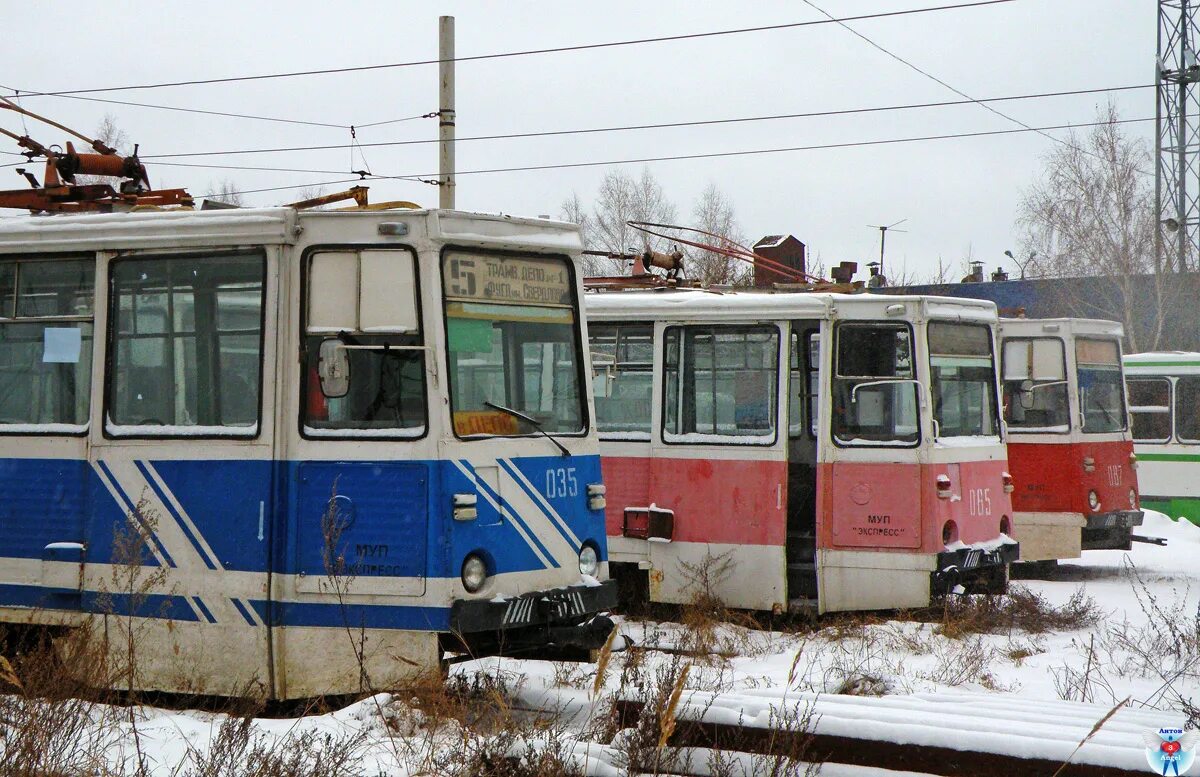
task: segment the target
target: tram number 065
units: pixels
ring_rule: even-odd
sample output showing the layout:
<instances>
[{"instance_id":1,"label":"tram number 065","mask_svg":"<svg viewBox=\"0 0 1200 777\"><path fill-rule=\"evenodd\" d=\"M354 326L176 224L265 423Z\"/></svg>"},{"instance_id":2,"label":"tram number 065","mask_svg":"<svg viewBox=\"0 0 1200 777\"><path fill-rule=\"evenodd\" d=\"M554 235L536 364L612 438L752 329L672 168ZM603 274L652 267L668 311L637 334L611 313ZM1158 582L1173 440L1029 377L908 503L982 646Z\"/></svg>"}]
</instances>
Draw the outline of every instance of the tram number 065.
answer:
<instances>
[{"instance_id":1,"label":"tram number 065","mask_svg":"<svg viewBox=\"0 0 1200 777\"><path fill-rule=\"evenodd\" d=\"M977 488L973 489L967 489L968 505L970 516L990 516L992 511L989 488Z\"/></svg>"},{"instance_id":2,"label":"tram number 065","mask_svg":"<svg viewBox=\"0 0 1200 777\"><path fill-rule=\"evenodd\" d=\"M573 497L578 495L578 485L575 467L553 468L546 470L544 495L550 499L564 497Z\"/></svg>"}]
</instances>

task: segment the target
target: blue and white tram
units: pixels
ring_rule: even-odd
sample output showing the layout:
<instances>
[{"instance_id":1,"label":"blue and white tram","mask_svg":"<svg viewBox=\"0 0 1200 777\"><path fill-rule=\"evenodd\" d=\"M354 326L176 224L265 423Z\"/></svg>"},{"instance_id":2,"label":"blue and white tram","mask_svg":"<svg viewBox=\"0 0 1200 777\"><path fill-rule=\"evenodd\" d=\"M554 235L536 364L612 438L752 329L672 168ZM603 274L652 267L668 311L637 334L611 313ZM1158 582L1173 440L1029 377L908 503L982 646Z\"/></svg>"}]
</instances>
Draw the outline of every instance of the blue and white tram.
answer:
<instances>
[{"instance_id":1,"label":"blue and white tram","mask_svg":"<svg viewBox=\"0 0 1200 777\"><path fill-rule=\"evenodd\" d=\"M254 687L273 698L298 698L392 685L436 666L444 649L513 650L551 643L597 647L612 624L598 614L616 603L615 584L608 580L603 497L581 302L578 232L568 224L444 211L301 212L280 208L19 218L0 222L0 577L0 621L92 627L112 645L110 660L123 661L133 635L136 685L143 689L232 695Z\"/></svg>"}]
</instances>

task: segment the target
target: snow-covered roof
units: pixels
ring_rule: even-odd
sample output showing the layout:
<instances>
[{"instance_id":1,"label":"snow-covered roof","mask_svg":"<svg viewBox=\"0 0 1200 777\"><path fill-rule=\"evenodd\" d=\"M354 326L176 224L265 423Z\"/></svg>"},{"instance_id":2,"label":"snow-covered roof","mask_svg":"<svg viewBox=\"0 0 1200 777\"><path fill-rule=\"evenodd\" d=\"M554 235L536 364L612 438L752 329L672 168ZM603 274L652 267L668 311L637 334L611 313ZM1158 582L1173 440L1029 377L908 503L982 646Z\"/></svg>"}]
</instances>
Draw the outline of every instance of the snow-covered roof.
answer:
<instances>
[{"instance_id":1,"label":"snow-covered roof","mask_svg":"<svg viewBox=\"0 0 1200 777\"><path fill-rule=\"evenodd\" d=\"M997 321L995 304L985 300L933 296L791 292L680 290L665 289L594 292L585 295L585 305L590 319L713 320L751 320L805 318L830 318L836 308L839 315L854 317L885 317L890 307L898 318L908 320L918 316L983 321ZM895 306L906 306L907 310L897 311Z\"/></svg>"},{"instance_id":2,"label":"snow-covered roof","mask_svg":"<svg viewBox=\"0 0 1200 777\"><path fill-rule=\"evenodd\" d=\"M753 245L754 248L770 248L777 247L786 241L791 235L766 235Z\"/></svg>"},{"instance_id":3,"label":"snow-covered roof","mask_svg":"<svg viewBox=\"0 0 1200 777\"><path fill-rule=\"evenodd\" d=\"M384 222L405 222L409 228L399 236L422 237L468 246L489 247L512 247L513 242L534 249L576 253L582 248L577 225L559 221L445 210L301 211L285 207L207 210L157 210L102 214L66 214L22 217L0 221L0 252L86 251L129 248L278 245L325 240L335 242L378 242L377 225Z\"/></svg>"},{"instance_id":4,"label":"snow-covered roof","mask_svg":"<svg viewBox=\"0 0 1200 777\"><path fill-rule=\"evenodd\" d=\"M1123 338L1124 332L1122 323L1108 320L1080 318L1000 318L1000 328L1002 333L1012 336L1031 336L1049 333L1081 335L1103 335Z\"/></svg>"}]
</instances>

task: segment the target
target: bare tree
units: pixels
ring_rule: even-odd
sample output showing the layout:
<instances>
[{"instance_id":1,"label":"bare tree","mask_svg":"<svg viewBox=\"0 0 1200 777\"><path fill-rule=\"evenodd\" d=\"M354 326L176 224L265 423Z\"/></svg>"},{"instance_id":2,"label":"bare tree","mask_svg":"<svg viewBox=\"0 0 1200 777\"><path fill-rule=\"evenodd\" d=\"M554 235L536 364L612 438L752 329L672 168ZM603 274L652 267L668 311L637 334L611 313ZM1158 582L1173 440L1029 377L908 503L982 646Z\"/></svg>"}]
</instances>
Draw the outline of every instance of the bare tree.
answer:
<instances>
[{"instance_id":1,"label":"bare tree","mask_svg":"<svg viewBox=\"0 0 1200 777\"><path fill-rule=\"evenodd\" d=\"M1125 134L1116 108L1112 103L1098 110L1098 124L1083 138L1072 132L1065 144L1057 144L1046 154L1044 174L1025 192L1019 213L1019 225L1025 228L1024 253L1033 255L1029 268L1033 274L1053 278L1097 277L1102 282L1061 284L1062 306L1076 315L1102 315L1122 322L1132 351L1157 348L1162 334L1172 286L1169 279L1155 272L1154 249L1155 215L1153 177L1144 173L1154 167L1151 149L1145 141Z\"/></svg>"},{"instance_id":2,"label":"bare tree","mask_svg":"<svg viewBox=\"0 0 1200 777\"><path fill-rule=\"evenodd\" d=\"M693 209L693 226L724 239L729 243L716 242L728 248L728 243L744 245L745 239L738 224L732 204L715 183L711 181L702 192ZM750 263L729 257L718 252L694 249L689 252L686 269L688 276L709 284L730 285L747 285L752 281L753 271ZM709 238L701 238L699 242L705 242Z\"/></svg>"},{"instance_id":3,"label":"bare tree","mask_svg":"<svg viewBox=\"0 0 1200 777\"><path fill-rule=\"evenodd\" d=\"M576 192L572 192L571 196L562 202L560 208L559 217L564 221L575 223L579 226L581 234L581 240L585 248L593 247L592 232L592 218L587 211L586 206Z\"/></svg>"},{"instance_id":4,"label":"bare tree","mask_svg":"<svg viewBox=\"0 0 1200 777\"><path fill-rule=\"evenodd\" d=\"M214 184L210 183L207 187L211 193L206 199L241 207L245 204L244 198L239 190L240 188L233 180L226 178Z\"/></svg>"},{"instance_id":5,"label":"bare tree","mask_svg":"<svg viewBox=\"0 0 1200 777\"><path fill-rule=\"evenodd\" d=\"M644 168L638 179L621 170L614 170L607 173L602 181L589 225L589 237L593 242L588 247L619 255L648 249L664 250L666 241L645 234L629 226L628 221L638 221L658 223L672 223L676 216L675 206L668 200L660 185L648 168ZM622 260L593 257L588 267L589 272L595 274L622 274L628 270Z\"/></svg>"}]
</instances>

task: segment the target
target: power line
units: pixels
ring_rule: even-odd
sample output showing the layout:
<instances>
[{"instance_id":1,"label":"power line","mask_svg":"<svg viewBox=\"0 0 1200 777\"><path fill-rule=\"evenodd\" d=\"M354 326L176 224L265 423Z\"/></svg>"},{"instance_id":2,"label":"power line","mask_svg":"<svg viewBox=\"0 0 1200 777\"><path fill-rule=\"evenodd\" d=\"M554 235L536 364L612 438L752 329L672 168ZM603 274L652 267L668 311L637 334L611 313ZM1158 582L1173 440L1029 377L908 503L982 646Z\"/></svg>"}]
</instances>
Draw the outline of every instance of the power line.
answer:
<instances>
[{"instance_id":1,"label":"power line","mask_svg":"<svg viewBox=\"0 0 1200 777\"><path fill-rule=\"evenodd\" d=\"M999 136L1068 129L1078 129L1111 124L1128 124L1155 121L1153 117L1134 119L1123 119L1111 122L1070 123L1037 127L922 136L762 149L634 158L614 160L592 161L456 171L455 176L607 166L644 163L761 155L804 151L827 150L956 139ZM362 180L409 180L427 182L438 173L396 176L373 174L367 177L240 191L234 194L249 194L290 189L358 182ZM325 171L312 170L313 174ZM209 167L203 164L195 167Z\"/></svg>"},{"instance_id":2,"label":"power line","mask_svg":"<svg viewBox=\"0 0 1200 777\"><path fill-rule=\"evenodd\" d=\"M439 115L435 112L357 125L320 122L258 115L228 112L140 102L81 96L70 94L42 93L19 90L0 84L0 88L8 89L25 97L34 97L41 96L160 110L185 113L242 119L344 130L356 125L360 129L405 122L423 118L431 118Z\"/></svg>"},{"instance_id":3,"label":"power line","mask_svg":"<svg viewBox=\"0 0 1200 777\"><path fill-rule=\"evenodd\" d=\"M895 105L734 118L659 123L473 136L456 138L455 142L516 139L644 130L703 126L789 119L822 117L966 105L981 102L997 102L1103 93L1153 88L1154 84L1146 84L1105 88L1083 89L988 98L981 100L972 99ZM380 147L430 144L440 142L436 138L354 144L338 144L164 154L142 156L146 161L176 158L333 150L344 150L349 148Z\"/></svg>"},{"instance_id":4,"label":"power line","mask_svg":"<svg viewBox=\"0 0 1200 777\"><path fill-rule=\"evenodd\" d=\"M817 20L704 32L596 43L457 57L454 62L467 62L576 51L591 50L655 43L697 39L785 29L801 28L839 22L859 21L1004 4L1015 0L976 0L971 2L859 15L831 20ZM439 64L439 58L404 62L251 75L129 85L110 87L30 93L25 96L60 96L159 88L226 83L369 71Z\"/></svg>"},{"instance_id":5,"label":"power line","mask_svg":"<svg viewBox=\"0 0 1200 777\"><path fill-rule=\"evenodd\" d=\"M1075 150L1095 156L1092 152L1077 148L1068 141L1053 136L1035 129L1028 124L987 104L986 100L977 100L949 83L888 49L845 23L850 20L835 19L833 16L810 0L802 0L806 4L874 48L923 76L1000 117L1027 130L1034 131L1053 141L1064 145ZM1138 170L1143 176L1152 174Z\"/></svg>"}]
</instances>

